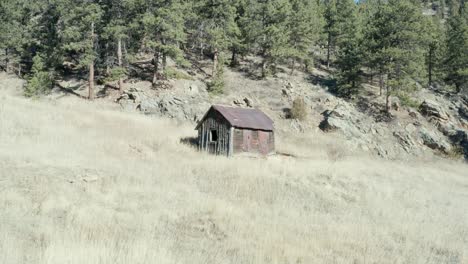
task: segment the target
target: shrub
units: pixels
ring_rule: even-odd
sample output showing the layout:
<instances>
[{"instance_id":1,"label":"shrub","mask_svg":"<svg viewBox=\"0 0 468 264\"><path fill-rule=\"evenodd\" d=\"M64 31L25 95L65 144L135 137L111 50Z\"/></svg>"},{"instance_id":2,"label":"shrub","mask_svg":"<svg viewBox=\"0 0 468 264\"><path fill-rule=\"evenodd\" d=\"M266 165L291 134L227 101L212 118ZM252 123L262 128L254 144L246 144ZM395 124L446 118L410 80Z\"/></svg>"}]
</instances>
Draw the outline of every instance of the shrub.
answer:
<instances>
[{"instance_id":1,"label":"shrub","mask_svg":"<svg viewBox=\"0 0 468 264\"><path fill-rule=\"evenodd\" d=\"M224 87L225 85L223 77L218 75L217 77L216 77L211 81L207 84L207 91L213 94L222 94L224 91Z\"/></svg>"},{"instance_id":2,"label":"shrub","mask_svg":"<svg viewBox=\"0 0 468 264\"><path fill-rule=\"evenodd\" d=\"M53 75L46 69L45 65L44 60L41 55L36 55L33 59L33 64L31 74L28 78L27 83L24 88L25 96L30 97L36 97L48 93L53 86L54 81L53 79Z\"/></svg>"},{"instance_id":3,"label":"shrub","mask_svg":"<svg viewBox=\"0 0 468 264\"><path fill-rule=\"evenodd\" d=\"M407 93L403 92L400 92L395 95L399 98L401 105L416 108L420 105L420 103L410 97Z\"/></svg>"},{"instance_id":4,"label":"shrub","mask_svg":"<svg viewBox=\"0 0 468 264\"><path fill-rule=\"evenodd\" d=\"M167 67L165 71L165 77L168 79L178 79L176 80L182 79L189 80L193 80L193 77L187 74L176 69L171 67Z\"/></svg>"},{"instance_id":5,"label":"shrub","mask_svg":"<svg viewBox=\"0 0 468 264\"><path fill-rule=\"evenodd\" d=\"M306 119L307 115L307 108L304 100L302 99L304 98L297 98L293 101L293 105L291 111L291 116L293 119L304 120Z\"/></svg>"},{"instance_id":6,"label":"shrub","mask_svg":"<svg viewBox=\"0 0 468 264\"><path fill-rule=\"evenodd\" d=\"M223 73L224 73L224 65L221 63L219 63L218 70L216 75L207 85L207 91L213 94L222 94L224 91L224 87L225 85Z\"/></svg>"},{"instance_id":7,"label":"shrub","mask_svg":"<svg viewBox=\"0 0 468 264\"><path fill-rule=\"evenodd\" d=\"M122 67L114 67L116 68L112 68L109 74L104 80L104 82L110 82L119 80L121 78L125 78L125 77L128 73L126 69Z\"/></svg>"}]
</instances>

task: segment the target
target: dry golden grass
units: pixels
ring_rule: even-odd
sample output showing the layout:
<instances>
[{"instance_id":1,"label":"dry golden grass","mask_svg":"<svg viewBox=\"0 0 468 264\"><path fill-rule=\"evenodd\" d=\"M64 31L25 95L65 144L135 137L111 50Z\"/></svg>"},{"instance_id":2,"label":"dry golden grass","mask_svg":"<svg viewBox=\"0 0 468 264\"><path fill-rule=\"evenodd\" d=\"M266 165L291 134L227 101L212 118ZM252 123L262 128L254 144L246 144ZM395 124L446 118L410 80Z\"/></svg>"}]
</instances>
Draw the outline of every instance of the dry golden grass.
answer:
<instances>
[{"instance_id":1,"label":"dry golden grass","mask_svg":"<svg viewBox=\"0 0 468 264\"><path fill-rule=\"evenodd\" d=\"M194 135L193 126L112 110L110 106L71 99L49 102L28 100L0 93L0 263L273 263L468 263L468 167L460 163L436 160L429 162L386 161L349 153L333 138L319 134L279 135L278 147L281 151L297 155L303 158L277 156L266 159L216 157L200 153L179 142L181 138Z\"/></svg>"}]
</instances>

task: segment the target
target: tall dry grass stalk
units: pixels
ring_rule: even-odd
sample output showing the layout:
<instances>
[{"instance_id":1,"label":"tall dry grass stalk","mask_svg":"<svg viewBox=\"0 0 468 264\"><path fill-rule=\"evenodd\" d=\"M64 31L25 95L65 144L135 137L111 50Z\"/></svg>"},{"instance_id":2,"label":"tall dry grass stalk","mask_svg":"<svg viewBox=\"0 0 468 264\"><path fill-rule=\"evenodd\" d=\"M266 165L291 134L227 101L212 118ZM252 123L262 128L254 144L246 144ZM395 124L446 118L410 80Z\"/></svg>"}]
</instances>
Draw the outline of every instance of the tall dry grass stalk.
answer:
<instances>
[{"instance_id":1,"label":"tall dry grass stalk","mask_svg":"<svg viewBox=\"0 0 468 264\"><path fill-rule=\"evenodd\" d=\"M277 156L264 159L214 157L201 153L179 142L181 138L194 135L193 126L134 114L121 113L101 104L69 99L51 102L32 101L1 94L0 112L0 263L286 263L468 263L468 178L466 165L445 161L418 162L386 161L346 152L340 141L318 134L278 135L278 150L294 154L299 158Z\"/></svg>"}]
</instances>

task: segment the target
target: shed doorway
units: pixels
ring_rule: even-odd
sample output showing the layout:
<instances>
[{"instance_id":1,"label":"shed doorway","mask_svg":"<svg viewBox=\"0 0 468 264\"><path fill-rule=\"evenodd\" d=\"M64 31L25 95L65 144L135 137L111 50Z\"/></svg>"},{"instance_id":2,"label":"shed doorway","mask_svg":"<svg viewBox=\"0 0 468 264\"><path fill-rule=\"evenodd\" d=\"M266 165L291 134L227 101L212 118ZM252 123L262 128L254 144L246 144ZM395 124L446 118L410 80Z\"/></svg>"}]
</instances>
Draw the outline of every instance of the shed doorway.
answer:
<instances>
[{"instance_id":1,"label":"shed doorway","mask_svg":"<svg viewBox=\"0 0 468 264\"><path fill-rule=\"evenodd\" d=\"M216 130L211 130L210 133L210 142L217 142L218 140L218 131Z\"/></svg>"}]
</instances>

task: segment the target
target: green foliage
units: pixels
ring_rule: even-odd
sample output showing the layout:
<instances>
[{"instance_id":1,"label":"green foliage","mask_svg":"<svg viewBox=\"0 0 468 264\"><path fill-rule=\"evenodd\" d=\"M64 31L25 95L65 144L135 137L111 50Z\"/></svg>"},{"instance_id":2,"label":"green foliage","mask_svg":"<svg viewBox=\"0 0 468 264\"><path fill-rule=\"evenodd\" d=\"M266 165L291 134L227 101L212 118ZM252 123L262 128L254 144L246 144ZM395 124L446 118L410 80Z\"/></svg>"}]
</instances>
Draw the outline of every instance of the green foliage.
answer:
<instances>
[{"instance_id":1,"label":"green foliage","mask_svg":"<svg viewBox=\"0 0 468 264\"><path fill-rule=\"evenodd\" d=\"M250 22L247 26L248 40L250 43L250 48L253 50L263 58L261 70L262 70L262 77L266 76L269 66L273 65L282 59L287 58L290 53L288 42L289 38L288 31L288 18L291 17L291 6L288 0L273 0L269 1L256 1L252 2L247 11L247 17Z\"/></svg>"},{"instance_id":2,"label":"green foliage","mask_svg":"<svg viewBox=\"0 0 468 264\"><path fill-rule=\"evenodd\" d=\"M223 56L220 56L220 61L219 65L217 69L217 73L207 85L207 89L209 93L217 95L224 93L225 84L224 77L224 60Z\"/></svg>"},{"instance_id":3,"label":"green foliage","mask_svg":"<svg viewBox=\"0 0 468 264\"><path fill-rule=\"evenodd\" d=\"M431 85L435 82L442 81L443 79L444 58L446 50L445 41L444 31L442 21L437 17L426 17L424 25L424 40L423 40L425 47L425 62L427 69L427 75L428 85Z\"/></svg>"},{"instance_id":4,"label":"green foliage","mask_svg":"<svg viewBox=\"0 0 468 264\"><path fill-rule=\"evenodd\" d=\"M417 100L414 100L412 96L406 92L400 91L398 91L395 95L399 98L401 105L406 106L408 106L413 108L417 108L421 105L420 104Z\"/></svg>"},{"instance_id":5,"label":"green foliage","mask_svg":"<svg viewBox=\"0 0 468 264\"><path fill-rule=\"evenodd\" d=\"M27 97L36 97L48 93L53 86L54 81L51 73L47 71L45 67L44 60L41 55L36 55L33 59L33 65L32 69L31 74L28 79L28 81L24 88L25 90L24 92Z\"/></svg>"},{"instance_id":6,"label":"green foliage","mask_svg":"<svg viewBox=\"0 0 468 264\"><path fill-rule=\"evenodd\" d=\"M77 54L78 64L81 68L85 68L95 61L98 55L95 48L96 37L100 27L100 23L103 15L103 11L100 5L96 3L90 3L84 0L75 1L69 0L60 0L59 3L59 8L63 11L61 14L62 23L59 29L59 36L62 41L62 49L65 54L69 54L71 56ZM92 33L94 28L94 36Z\"/></svg>"},{"instance_id":7,"label":"green foliage","mask_svg":"<svg viewBox=\"0 0 468 264\"><path fill-rule=\"evenodd\" d=\"M455 13L447 20L447 35L446 39L447 51L445 63L446 82L455 86L457 92L461 92L464 89L468 89L468 7L460 8L459 12L452 11Z\"/></svg>"},{"instance_id":8,"label":"green foliage","mask_svg":"<svg viewBox=\"0 0 468 264\"><path fill-rule=\"evenodd\" d=\"M342 27L339 37L339 42L340 49L337 56L336 66L338 70L338 79L337 94L341 96L348 97L358 93L362 80L361 76L364 57L362 46L363 38L362 40L361 26L360 22L357 18L357 10L356 6L352 0L347 3L347 12L342 12L343 17L339 20L345 20L349 23L341 23Z\"/></svg>"},{"instance_id":9,"label":"green foliage","mask_svg":"<svg viewBox=\"0 0 468 264\"><path fill-rule=\"evenodd\" d=\"M303 98L296 98L293 102L293 104L291 110L291 118L303 121L307 118L307 113L308 115L307 108L305 102Z\"/></svg>"},{"instance_id":10,"label":"green foliage","mask_svg":"<svg viewBox=\"0 0 468 264\"><path fill-rule=\"evenodd\" d=\"M180 79L189 80L193 80L193 77L172 67L168 67L165 71L165 77L168 79Z\"/></svg>"},{"instance_id":11,"label":"green foliage","mask_svg":"<svg viewBox=\"0 0 468 264\"><path fill-rule=\"evenodd\" d=\"M29 94L42 93L41 87L48 87L48 72L58 70L68 74L71 67L63 67L65 61L84 69L93 65L100 80L105 73L108 80L123 79L130 67L150 53L154 54L153 75L155 80L160 77L177 78L192 78L166 65L170 57L178 66L189 67L196 51L202 56L209 55L217 60L213 65L213 79L210 84L211 92L221 93L225 84L222 75L224 64L220 55L230 52L233 66L241 56L251 55L260 56L262 77L275 72L280 64L289 63L293 72L297 64L310 65L326 49L330 51L330 59L337 70L332 69L338 95L351 96L359 92L363 72L382 75L384 89L388 86L387 95L404 93L403 102L412 95L405 90L416 81L420 83L434 83L460 91L468 87L468 17L466 4L459 0L440 0L430 2L440 10L435 16L423 16L421 10L422 6L428 7L430 3L411 0L365 0L356 2L352 0L325 0L321 1L299 0L152 0L7 0L0 0L0 68L5 69L8 64L9 72L27 72ZM448 12L443 12L446 4Z\"/></svg>"},{"instance_id":12,"label":"green foliage","mask_svg":"<svg viewBox=\"0 0 468 264\"><path fill-rule=\"evenodd\" d=\"M104 81L105 82L111 82L116 81L122 78L128 74L127 70L125 68L121 67L114 67L116 68L112 68L108 76L107 75Z\"/></svg>"},{"instance_id":13,"label":"green foliage","mask_svg":"<svg viewBox=\"0 0 468 264\"><path fill-rule=\"evenodd\" d=\"M301 0L291 0L291 8L294 15L290 17L289 24L289 28L288 47L289 45L288 57L292 58L295 63L297 61L302 62L309 60L310 52L311 47L318 42L322 29L324 23L320 8L315 1Z\"/></svg>"},{"instance_id":14,"label":"green foliage","mask_svg":"<svg viewBox=\"0 0 468 264\"><path fill-rule=\"evenodd\" d=\"M379 72L382 76L387 76L386 87L386 98L395 93L401 88L406 86L417 78L421 77L424 71L424 35L423 18L419 6L408 0L388 0L390 1L378 5L370 20L371 24L367 29L365 39L373 40L368 45L368 50L372 55L367 57L371 60L369 64L377 68ZM390 106L387 104L387 112Z\"/></svg>"},{"instance_id":15,"label":"green foliage","mask_svg":"<svg viewBox=\"0 0 468 264\"><path fill-rule=\"evenodd\" d=\"M459 146L453 146L449 152L445 154L448 158L455 160L462 160L465 155L463 147Z\"/></svg>"}]
</instances>

